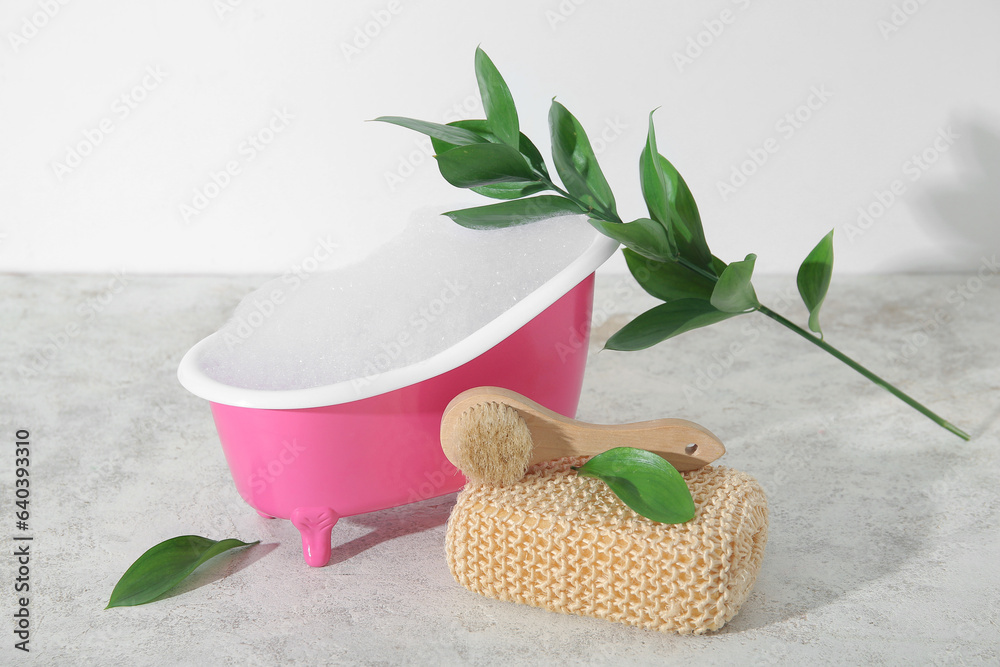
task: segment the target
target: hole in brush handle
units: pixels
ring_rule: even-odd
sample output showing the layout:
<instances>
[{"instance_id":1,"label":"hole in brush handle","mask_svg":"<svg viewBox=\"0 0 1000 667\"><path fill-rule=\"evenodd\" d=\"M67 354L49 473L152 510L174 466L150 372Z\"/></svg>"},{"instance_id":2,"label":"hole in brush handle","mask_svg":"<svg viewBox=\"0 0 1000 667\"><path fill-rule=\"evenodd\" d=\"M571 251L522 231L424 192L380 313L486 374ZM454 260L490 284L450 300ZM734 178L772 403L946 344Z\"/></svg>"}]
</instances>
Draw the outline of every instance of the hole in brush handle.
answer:
<instances>
[{"instance_id":1,"label":"hole in brush handle","mask_svg":"<svg viewBox=\"0 0 1000 667\"><path fill-rule=\"evenodd\" d=\"M685 454L690 456L695 454L698 449L698 445L695 443L690 443L685 448Z\"/></svg>"}]
</instances>

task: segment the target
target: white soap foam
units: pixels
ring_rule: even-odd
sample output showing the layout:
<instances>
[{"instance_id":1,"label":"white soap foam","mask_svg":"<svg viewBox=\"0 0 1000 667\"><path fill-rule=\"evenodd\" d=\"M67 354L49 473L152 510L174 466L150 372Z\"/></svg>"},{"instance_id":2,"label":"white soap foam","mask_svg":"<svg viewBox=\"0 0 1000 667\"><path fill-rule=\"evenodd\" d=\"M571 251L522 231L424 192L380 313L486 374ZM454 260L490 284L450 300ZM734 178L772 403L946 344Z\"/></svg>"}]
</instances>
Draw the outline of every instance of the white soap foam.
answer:
<instances>
[{"instance_id":1,"label":"white soap foam","mask_svg":"<svg viewBox=\"0 0 1000 667\"><path fill-rule=\"evenodd\" d=\"M564 216L515 227L493 230L469 230L434 211L415 214L401 234L360 262L325 273L315 273L298 282L285 277L272 280L244 298L230 321L205 345L198 364L207 376L228 386L257 390L288 390L318 387L370 377L410 365L439 354L488 324L566 267L591 245L597 233L582 216Z\"/></svg>"}]
</instances>

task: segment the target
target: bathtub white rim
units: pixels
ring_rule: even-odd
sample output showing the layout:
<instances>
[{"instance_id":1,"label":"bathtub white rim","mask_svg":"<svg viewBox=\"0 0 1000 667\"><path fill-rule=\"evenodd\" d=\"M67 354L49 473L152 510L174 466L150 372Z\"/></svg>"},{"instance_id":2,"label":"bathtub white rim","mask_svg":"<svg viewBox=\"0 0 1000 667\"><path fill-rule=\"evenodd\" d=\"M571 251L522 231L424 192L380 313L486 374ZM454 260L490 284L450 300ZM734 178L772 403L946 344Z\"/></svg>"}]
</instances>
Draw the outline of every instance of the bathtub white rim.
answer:
<instances>
[{"instance_id":1,"label":"bathtub white rim","mask_svg":"<svg viewBox=\"0 0 1000 667\"><path fill-rule=\"evenodd\" d=\"M182 358L177 374L180 382L188 391L211 402L233 406L260 409L301 409L337 405L365 399L421 382L459 367L501 342L539 314L593 273L618 250L619 243L598 233L591 245L576 259L542 285L492 321L458 343L431 357L403 368L386 371L373 378L360 378L312 388L284 390L257 390L231 386L210 378L198 367L197 359L200 352L220 331L211 334L192 347ZM362 379L367 383L360 391L355 384Z\"/></svg>"}]
</instances>

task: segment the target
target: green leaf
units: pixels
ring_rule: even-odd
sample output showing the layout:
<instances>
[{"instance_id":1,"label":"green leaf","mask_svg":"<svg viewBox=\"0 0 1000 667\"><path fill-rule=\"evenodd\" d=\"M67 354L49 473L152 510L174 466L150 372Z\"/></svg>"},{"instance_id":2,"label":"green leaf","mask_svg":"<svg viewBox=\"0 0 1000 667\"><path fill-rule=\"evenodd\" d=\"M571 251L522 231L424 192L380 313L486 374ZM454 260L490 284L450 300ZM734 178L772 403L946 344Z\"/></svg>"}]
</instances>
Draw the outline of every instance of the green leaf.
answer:
<instances>
[{"instance_id":1,"label":"green leaf","mask_svg":"<svg viewBox=\"0 0 1000 667\"><path fill-rule=\"evenodd\" d=\"M473 192L495 199L515 199L549 189L545 183L539 180L528 180L493 183L489 185L477 186L470 188ZM524 134L520 134L520 152L526 158L533 169L547 179L548 175L543 158L538 150ZM501 143L499 139L489 128L488 121L481 119L469 119L450 122L448 126L456 127L469 130L491 142ZM431 141L435 154L441 154L457 146L432 137Z\"/></svg>"},{"instance_id":2,"label":"green leaf","mask_svg":"<svg viewBox=\"0 0 1000 667\"><path fill-rule=\"evenodd\" d=\"M651 111L649 118L647 142L640 156L640 181L644 198L651 217L665 225L681 256L698 266L713 271L712 255L705 239L699 212L695 200L686 183L674 166L658 152Z\"/></svg>"},{"instance_id":3,"label":"green leaf","mask_svg":"<svg viewBox=\"0 0 1000 667\"><path fill-rule=\"evenodd\" d=\"M671 223L674 229L676 241L683 256L704 268L712 269L713 265L712 256L705 238L699 211L692 193L676 168L663 156L659 155L661 170L664 174L668 188L667 195L669 205L672 212Z\"/></svg>"},{"instance_id":4,"label":"green leaf","mask_svg":"<svg viewBox=\"0 0 1000 667\"><path fill-rule=\"evenodd\" d=\"M612 336L605 345L605 349L624 351L633 351L647 348L670 338L694 329L714 324L739 314L720 311L709 302L698 298L684 298L661 304L639 315Z\"/></svg>"},{"instance_id":5,"label":"green leaf","mask_svg":"<svg viewBox=\"0 0 1000 667\"><path fill-rule=\"evenodd\" d=\"M600 168L588 138L583 128L574 116L559 103L553 100L549 115L549 123L554 164L561 180L569 193L597 211L617 215L613 194Z\"/></svg>"},{"instance_id":6,"label":"green leaf","mask_svg":"<svg viewBox=\"0 0 1000 667\"><path fill-rule=\"evenodd\" d=\"M575 203L563 197L551 195L544 195L517 200L443 213L461 226L476 229L491 229L526 224L550 217L572 214L578 215L584 212Z\"/></svg>"},{"instance_id":7,"label":"green leaf","mask_svg":"<svg viewBox=\"0 0 1000 667\"><path fill-rule=\"evenodd\" d=\"M710 301L715 282L675 262L662 262L648 259L626 248L622 251L632 275L647 293L663 301L692 298Z\"/></svg>"},{"instance_id":8,"label":"green leaf","mask_svg":"<svg viewBox=\"0 0 1000 667\"><path fill-rule=\"evenodd\" d=\"M456 147L435 156L442 176L453 185L464 188L486 185L500 182L531 181L534 177L526 159L517 151L504 144L490 143L483 143Z\"/></svg>"},{"instance_id":9,"label":"green leaf","mask_svg":"<svg viewBox=\"0 0 1000 667\"><path fill-rule=\"evenodd\" d=\"M730 263L722 273L714 288L711 298L711 304L720 311L737 314L756 309L761 305L758 300L751 282L756 256L751 253L746 256L745 260Z\"/></svg>"},{"instance_id":10,"label":"green leaf","mask_svg":"<svg viewBox=\"0 0 1000 667\"><path fill-rule=\"evenodd\" d=\"M577 475L596 478L605 482L615 495L630 508L639 514L654 521L670 524L684 523L694 518L696 511L692 495L683 476L665 459L649 451L628 447L616 447L593 457L577 470Z\"/></svg>"},{"instance_id":11,"label":"green leaf","mask_svg":"<svg viewBox=\"0 0 1000 667\"><path fill-rule=\"evenodd\" d=\"M519 150L528 160L532 168L547 179L549 175L542 155L526 135L519 133ZM503 143L490 129L488 121L481 119L467 119L449 122L448 127L456 127L469 130L489 141L496 143ZM439 154L456 146L432 137L431 139L434 151Z\"/></svg>"},{"instance_id":12,"label":"green leaf","mask_svg":"<svg viewBox=\"0 0 1000 667\"><path fill-rule=\"evenodd\" d=\"M260 542L247 543L234 539L215 541L200 536L188 535L169 539L154 546L141 555L128 569L115 586L106 608L141 605L153 601L177 585L203 563L217 555L234 548L254 545Z\"/></svg>"},{"instance_id":13,"label":"green leaf","mask_svg":"<svg viewBox=\"0 0 1000 667\"><path fill-rule=\"evenodd\" d=\"M646 218L641 218L628 223L616 223L590 218L589 223L603 234L615 240L644 257L662 262L672 261L676 258L665 229L659 222Z\"/></svg>"},{"instance_id":14,"label":"green leaf","mask_svg":"<svg viewBox=\"0 0 1000 667\"><path fill-rule=\"evenodd\" d=\"M373 119L376 121L384 122L404 127L443 141L455 146L461 146L488 142L488 139L478 135L474 132L450 125L445 125L397 116L384 116Z\"/></svg>"},{"instance_id":15,"label":"green leaf","mask_svg":"<svg viewBox=\"0 0 1000 667\"><path fill-rule=\"evenodd\" d=\"M547 179L550 177L542 155L528 137L522 133L519 142L519 150L528 160L532 168L539 174L543 176Z\"/></svg>"},{"instance_id":16,"label":"green leaf","mask_svg":"<svg viewBox=\"0 0 1000 667\"><path fill-rule=\"evenodd\" d=\"M669 223L671 217L667 201L667 191L666 178L662 169L662 162L658 159L652 159L652 156L659 156L652 118L653 112L649 113L647 142L640 156L640 183L644 199L651 217L666 225Z\"/></svg>"},{"instance_id":17,"label":"green leaf","mask_svg":"<svg viewBox=\"0 0 1000 667\"><path fill-rule=\"evenodd\" d=\"M475 58L475 69L479 88L490 129L504 143L516 149L519 149L519 127L516 109L509 89L499 72L489 57L482 49L477 47Z\"/></svg>"},{"instance_id":18,"label":"green leaf","mask_svg":"<svg viewBox=\"0 0 1000 667\"><path fill-rule=\"evenodd\" d=\"M508 200L517 199L541 192L549 189L546 184L538 181L513 181L509 182L499 182L488 185L477 186L469 188L472 191L484 196L495 199Z\"/></svg>"},{"instance_id":19,"label":"green leaf","mask_svg":"<svg viewBox=\"0 0 1000 667\"><path fill-rule=\"evenodd\" d=\"M808 325L810 330L822 336L819 320L819 313L828 290L832 274L834 256L833 249L833 229L813 248L799 268L797 276L797 284L800 295L810 312Z\"/></svg>"}]
</instances>

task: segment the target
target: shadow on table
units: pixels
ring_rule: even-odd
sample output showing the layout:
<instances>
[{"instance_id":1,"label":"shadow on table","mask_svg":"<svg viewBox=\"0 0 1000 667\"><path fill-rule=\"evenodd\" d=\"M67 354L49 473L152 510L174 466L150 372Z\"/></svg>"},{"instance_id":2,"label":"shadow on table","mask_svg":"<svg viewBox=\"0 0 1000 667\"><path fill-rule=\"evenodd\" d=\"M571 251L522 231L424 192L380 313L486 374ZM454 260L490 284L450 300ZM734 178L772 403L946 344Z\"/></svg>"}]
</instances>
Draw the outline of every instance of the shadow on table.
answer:
<instances>
[{"instance_id":1,"label":"shadow on table","mask_svg":"<svg viewBox=\"0 0 1000 667\"><path fill-rule=\"evenodd\" d=\"M994 425L1000 417L1000 405L995 410L988 415L980 424L970 430L969 433L972 439L976 440L983 437Z\"/></svg>"},{"instance_id":2,"label":"shadow on table","mask_svg":"<svg viewBox=\"0 0 1000 667\"><path fill-rule=\"evenodd\" d=\"M1000 225L996 225L1000 208L1000 188L995 187L1000 174L1000 137L987 121L972 117L955 121L953 125L956 138L949 152L958 172L956 178L947 183L929 177L913 185L916 195L911 202L916 218L971 269L980 263L982 258L1000 250Z\"/></svg>"},{"instance_id":3,"label":"shadow on table","mask_svg":"<svg viewBox=\"0 0 1000 667\"><path fill-rule=\"evenodd\" d=\"M377 545L396 538L429 530L445 524L454 505L455 493L444 496L402 506L341 519L340 521L360 526L369 527L371 531L362 536L338 545L334 545L331 552L330 565L341 563Z\"/></svg>"},{"instance_id":4,"label":"shadow on table","mask_svg":"<svg viewBox=\"0 0 1000 667\"><path fill-rule=\"evenodd\" d=\"M930 562L938 558L932 539L961 499L962 490L956 486L955 463L961 459L948 449L964 445L958 438L950 444L944 435L925 444L919 441L905 442L875 439L872 435L851 438L850 426L837 424L815 433L806 428L773 433L748 434L745 441L761 443L753 473L766 489L770 513L769 537L762 566L755 588L739 613L719 633L737 633L799 618L894 574L915 559ZM906 604L906 592L890 582L884 586L886 595L898 595L900 604ZM871 617L866 620L877 624L882 619ZM864 614L881 613L866 607Z\"/></svg>"},{"instance_id":5,"label":"shadow on table","mask_svg":"<svg viewBox=\"0 0 1000 667\"><path fill-rule=\"evenodd\" d=\"M224 552L212 558L200 566L190 575L174 588L158 598L157 601L174 597L225 578L248 567L268 555L278 547L278 543L266 543Z\"/></svg>"}]
</instances>

